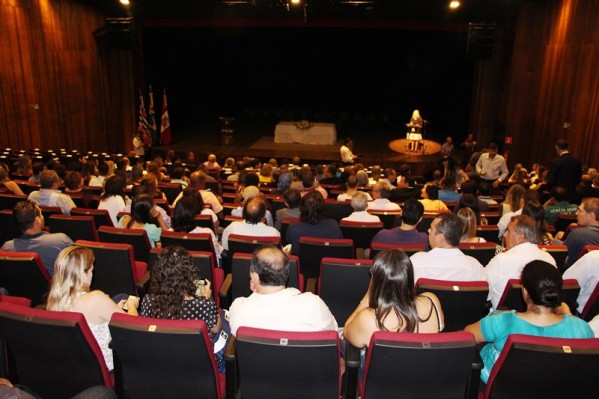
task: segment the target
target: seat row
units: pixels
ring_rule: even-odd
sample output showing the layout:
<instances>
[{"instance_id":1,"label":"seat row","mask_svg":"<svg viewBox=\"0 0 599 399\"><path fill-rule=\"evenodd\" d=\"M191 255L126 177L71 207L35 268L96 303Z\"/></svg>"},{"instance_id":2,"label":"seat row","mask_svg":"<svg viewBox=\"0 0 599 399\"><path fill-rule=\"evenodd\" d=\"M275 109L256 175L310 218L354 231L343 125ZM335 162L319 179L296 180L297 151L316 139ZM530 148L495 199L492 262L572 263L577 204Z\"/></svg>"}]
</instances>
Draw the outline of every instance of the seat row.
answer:
<instances>
[{"instance_id":1,"label":"seat row","mask_svg":"<svg viewBox=\"0 0 599 399\"><path fill-rule=\"evenodd\" d=\"M485 387L479 392L479 377L482 363L477 353L473 335L466 332L431 334L374 332L365 357L363 378L359 378L360 352L349 345L345 352L345 374L341 365L342 343L336 331L312 332L284 332L241 327L226 351L226 375L218 373L207 328L202 320L162 320L115 314L109 324L115 356L115 373L108 373L100 350L82 314L73 312L51 312L8 303L0 299L0 334L10 354L8 368L1 371L17 382L27 386L45 398L66 398L96 384L114 388L119 397L135 398L194 397L222 399L227 398L355 398L358 391L361 398L415 397L440 398L561 398L565 397L594 398L599 392L599 339L564 339L513 335L509 337ZM550 383L547 376L558 376L560 382Z\"/></svg>"}]
</instances>

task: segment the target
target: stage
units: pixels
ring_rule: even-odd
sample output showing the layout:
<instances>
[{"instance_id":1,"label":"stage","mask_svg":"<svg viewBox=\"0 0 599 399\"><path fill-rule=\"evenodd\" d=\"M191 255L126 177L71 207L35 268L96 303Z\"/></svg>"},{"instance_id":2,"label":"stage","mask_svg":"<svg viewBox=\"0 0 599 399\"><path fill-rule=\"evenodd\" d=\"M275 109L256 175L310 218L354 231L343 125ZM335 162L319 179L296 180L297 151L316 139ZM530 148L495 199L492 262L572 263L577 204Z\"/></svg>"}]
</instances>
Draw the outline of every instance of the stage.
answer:
<instances>
[{"instance_id":1,"label":"stage","mask_svg":"<svg viewBox=\"0 0 599 399\"><path fill-rule=\"evenodd\" d=\"M215 124L211 126L195 127L184 132L173 130L173 144L169 146L152 146L150 153L164 155L169 150L174 150L182 156L189 151L194 151L200 160L205 160L208 154L213 153L217 155L220 160L230 156L239 159L243 157L258 157L265 160L272 158L280 159L285 158L290 159L294 156L299 156L304 163L315 164L323 164L340 161L339 149L343 144L343 138L347 133L341 132L333 145L321 144L275 143L274 128L276 124L261 125L246 123L239 123L230 145L221 145L219 126ZM414 174L423 174L425 170L438 162L441 157L440 152L441 145L433 140L423 140L424 146L417 152L409 152L404 132L400 133L393 129L389 128L357 132L350 132L354 142L354 153L362 155L358 161L368 165L377 165L396 168L402 163L410 163Z\"/></svg>"}]
</instances>

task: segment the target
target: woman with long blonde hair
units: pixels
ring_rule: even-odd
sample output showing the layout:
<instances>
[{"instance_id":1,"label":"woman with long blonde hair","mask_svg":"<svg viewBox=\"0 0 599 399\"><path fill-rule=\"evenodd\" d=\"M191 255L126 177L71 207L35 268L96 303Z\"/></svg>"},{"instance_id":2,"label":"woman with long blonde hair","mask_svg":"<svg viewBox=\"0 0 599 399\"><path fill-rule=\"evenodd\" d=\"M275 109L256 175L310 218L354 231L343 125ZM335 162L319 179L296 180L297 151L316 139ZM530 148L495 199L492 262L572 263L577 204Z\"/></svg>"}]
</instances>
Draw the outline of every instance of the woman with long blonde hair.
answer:
<instances>
[{"instance_id":1,"label":"woman with long blonde hair","mask_svg":"<svg viewBox=\"0 0 599 399\"><path fill-rule=\"evenodd\" d=\"M55 263L55 272L48 297L47 310L54 311L69 311L82 313L102 351L108 370L114 369L112 351L108 346L111 339L108 324L114 312L125 313L122 306L127 305L129 314L136 315L139 302L138 298L130 297L126 300L122 300L117 304L107 295L103 292L98 290L90 291L90 287L93 275L94 263L94 255L90 249L79 246L73 246L63 249L59 254Z\"/></svg>"}]
</instances>

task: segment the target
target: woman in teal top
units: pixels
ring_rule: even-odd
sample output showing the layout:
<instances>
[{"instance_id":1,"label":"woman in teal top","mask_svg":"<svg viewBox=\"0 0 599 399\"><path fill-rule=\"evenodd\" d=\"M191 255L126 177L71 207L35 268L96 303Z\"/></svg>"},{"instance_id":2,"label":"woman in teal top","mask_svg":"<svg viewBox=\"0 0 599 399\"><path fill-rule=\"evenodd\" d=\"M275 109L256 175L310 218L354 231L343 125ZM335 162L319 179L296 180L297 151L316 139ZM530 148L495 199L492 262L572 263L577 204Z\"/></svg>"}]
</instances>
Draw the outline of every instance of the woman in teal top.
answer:
<instances>
[{"instance_id":1,"label":"woman in teal top","mask_svg":"<svg viewBox=\"0 0 599 399\"><path fill-rule=\"evenodd\" d=\"M155 209L152 197L146 194L140 194L136 196L131 205L131 215L124 216L119 220L118 227L132 229L144 229L146 232L152 248L156 246L160 246L160 241L161 231L166 231L168 228L159 211Z\"/></svg>"},{"instance_id":2,"label":"woman in teal top","mask_svg":"<svg viewBox=\"0 0 599 399\"><path fill-rule=\"evenodd\" d=\"M504 346L509 334L523 334L546 337L569 338L594 338L594 334L586 322L570 314L568 306L562 302L562 277L558 270L547 262L536 260L527 264L523 269L521 277L523 298L527 305L527 310L521 314L514 311L497 311L477 322L466 327L466 331L473 333L477 343L488 342L480 352L485 366L480 375L483 382L487 383L491 371Z\"/></svg>"}]
</instances>

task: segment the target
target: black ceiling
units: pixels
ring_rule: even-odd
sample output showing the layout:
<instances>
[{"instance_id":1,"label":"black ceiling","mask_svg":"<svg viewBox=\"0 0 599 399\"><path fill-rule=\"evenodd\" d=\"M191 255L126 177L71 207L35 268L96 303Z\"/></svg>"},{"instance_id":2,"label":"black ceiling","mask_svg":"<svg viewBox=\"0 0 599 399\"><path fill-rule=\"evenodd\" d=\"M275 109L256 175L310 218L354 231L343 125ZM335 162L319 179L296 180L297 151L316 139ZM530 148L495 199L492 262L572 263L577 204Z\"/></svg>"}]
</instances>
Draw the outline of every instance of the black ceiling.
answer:
<instances>
[{"instance_id":1,"label":"black ceiling","mask_svg":"<svg viewBox=\"0 0 599 399\"><path fill-rule=\"evenodd\" d=\"M103 8L108 17L134 17L138 22L161 21L165 23L190 23L194 20L203 20L226 19L239 21L260 19L276 21L299 21L306 24L317 23L331 23L347 21L357 21L374 23L381 21L423 23L440 27L447 24L462 25L469 22L493 22L501 24L514 15L521 0L461 0L461 7L456 10L449 10L449 0L302 0L299 6L288 4L288 0L130 0L131 4L127 7L121 5L118 0L107 0L100 2L93 0L78 0L91 5Z\"/></svg>"}]
</instances>

